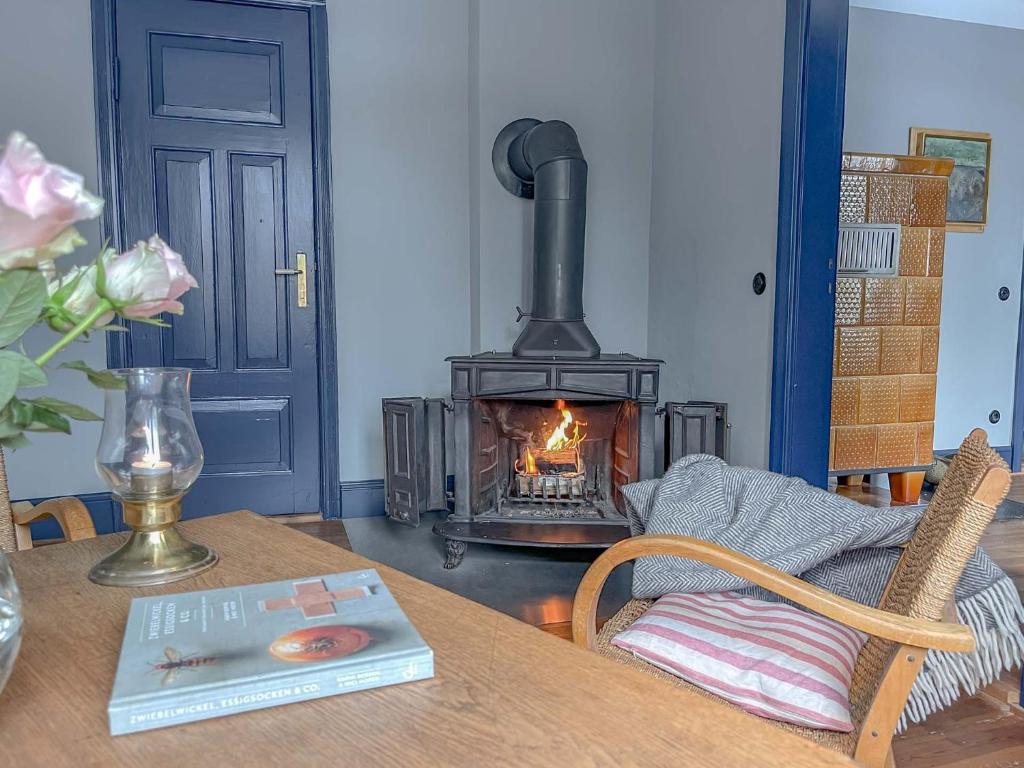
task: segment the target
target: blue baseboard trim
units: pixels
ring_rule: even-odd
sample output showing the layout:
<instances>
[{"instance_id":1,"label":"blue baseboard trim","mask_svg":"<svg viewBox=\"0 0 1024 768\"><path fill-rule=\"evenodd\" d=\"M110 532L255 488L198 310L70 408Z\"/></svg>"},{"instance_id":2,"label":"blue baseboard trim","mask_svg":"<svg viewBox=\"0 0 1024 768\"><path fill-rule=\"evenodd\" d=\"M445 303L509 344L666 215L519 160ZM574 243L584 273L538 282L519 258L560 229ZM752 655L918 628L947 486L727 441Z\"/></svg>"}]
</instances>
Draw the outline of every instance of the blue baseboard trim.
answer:
<instances>
[{"instance_id":1,"label":"blue baseboard trim","mask_svg":"<svg viewBox=\"0 0 1024 768\"><path fill-rule=\"evenodd\" d=\"M992 446L992 449L1011 466L1012 450L1012 446ZM959 449L955 448L949 449L937 449L933 451L933 455L946 457L954 454Z\"/></svg>"},{"instance_id":2,"label":"blue baseboard trim","mask_svg":"<svg viewBox=\"0 0 1024 768\"><path fill-rule=\"evenodd\" d=\"M372 479L357 481L340 481L340 504L341 518L346 519L377 516L385 515L384 492L384 479Z\"/></svg>"},{"instance_id":3,"label":"blue baseboard trim","mask_svg":"<svg viewBox=\"0 0 1024 768\"><path fill-rule=\"evenodd\" d=\"M122 521L119 506L113 499L110 492L98 492L83 494L72 494L86 506L92 518L97 534L106 534L119 531L127 530ZM63 538L63 534L57 522L51 517L31 524L33 541ZM34 505L55 497L45 497L28 499Z\"/></svg>"},{"instance_id":4,"label":"blue baseboard trim","mask_svg":"<svg viewBox=\"0 0 1024 768\"><path fill-rule=\"evenodd\" d=\"M385 515L384 479L371 479L358 481L341 481L339 494L340 499L341 519L381 516ZM449 493L454 491L454 475L449 475L446 479L446 485Z\"/></svg>"}]
</instances>

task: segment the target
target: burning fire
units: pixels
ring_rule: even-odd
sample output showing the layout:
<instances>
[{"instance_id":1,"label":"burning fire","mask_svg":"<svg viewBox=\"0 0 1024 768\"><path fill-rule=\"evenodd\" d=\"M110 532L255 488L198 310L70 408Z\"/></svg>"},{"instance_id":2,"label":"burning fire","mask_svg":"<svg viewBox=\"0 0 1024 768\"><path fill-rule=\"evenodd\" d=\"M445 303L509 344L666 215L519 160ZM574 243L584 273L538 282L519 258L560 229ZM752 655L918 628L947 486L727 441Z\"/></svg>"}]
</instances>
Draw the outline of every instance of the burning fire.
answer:
<instances>
[{"instance_id":1,"label":"burning fire","mask_svg":"<svg viewBox=\"0 0 1024 768\"><path fill-rule=\"evenodd\" d=\"M586 438L586 432L581 433L580 427L586 424L576 420L564 401L557 400L554 407L561 413L561 420L546 441L544 449L537 451L544 465L565 466L566 454L573 454L574 472L580 472L580 460L578 446ZM516 471L528 475L537 475L542 474L538 466L538 457L528 445L524 455L523 467L518 460L515 465ZM553 474L560 474L566 470L558 469Z\"/></svg>"}]
</instances>

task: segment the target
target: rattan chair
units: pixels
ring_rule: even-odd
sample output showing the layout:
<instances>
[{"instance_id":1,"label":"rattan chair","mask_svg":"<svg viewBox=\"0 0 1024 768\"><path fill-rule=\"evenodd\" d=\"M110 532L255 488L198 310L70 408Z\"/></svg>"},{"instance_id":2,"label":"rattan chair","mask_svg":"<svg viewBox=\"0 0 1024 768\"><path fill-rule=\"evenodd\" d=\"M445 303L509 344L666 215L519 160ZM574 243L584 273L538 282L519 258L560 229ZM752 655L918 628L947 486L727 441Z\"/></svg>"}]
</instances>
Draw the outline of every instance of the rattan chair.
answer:
<instances>
[{"instance_id":1,"label":"rattan chair","mask_svg":"<svg viewBox=\"0 0 1024 768\"><path fill-rule=\"evenodd\" d=\"M31 522L48 517L55 518L63 532L66 541L74 541L95 537L96 533L91 517L86 507L79 499L72 497L51 499L36 505L24 501L11 504L9 495L6 471L2 450L0 450L0 552L10 552L32 548Z\"/></svg>"},{"instance_id":2,"label":"rattan chair","mask_svg":"<svg viewBox=\"0 0 1024 768\"><path fill-rule=\"evenodd\" d=\"M847 600L739 553L705 541L680 536L646 535L625 540L608 549L588 570L576 594L573 613L573 637L576 644L713 698L717 697L663 671L610 644L611 639L640 616L654 600L632 599L597 632L595 628L597 603L606 578L617 565L646 555L672 555L704 562L730 572L816 612L871 635L857 659L850 692L851 715L856 729L847 734L771 722L850 756L867 766L893 766L891 739L928 649L948 651L972 651L976 643L969 627L942 621L962 572L1010 485L1010 474L1004 461L989 447L984 430L976 429L965 439L894 570L877 609Z\"/></svg>"}]
</instances>

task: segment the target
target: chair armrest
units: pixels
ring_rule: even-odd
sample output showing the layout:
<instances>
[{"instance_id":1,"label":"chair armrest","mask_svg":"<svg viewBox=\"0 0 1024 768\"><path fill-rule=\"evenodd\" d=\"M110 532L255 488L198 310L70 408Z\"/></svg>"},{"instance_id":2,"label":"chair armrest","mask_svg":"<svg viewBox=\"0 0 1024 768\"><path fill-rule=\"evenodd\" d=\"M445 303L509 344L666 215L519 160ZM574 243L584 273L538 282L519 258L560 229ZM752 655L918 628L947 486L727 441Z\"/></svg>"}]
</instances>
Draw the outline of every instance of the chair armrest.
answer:
<instances>
[{"instance_id":1,"label":"chair armrest","mask_svg":"<svg viewBox=\"0 0 1024 768\"><path fill-rule=\"evenodd\" d=\"M35 506L28 502L20 502L13 504L11 514L15 526L19 549L31 549L31 537L28 526L32 522L50 516L56 519L64 535L65 541L76 541L96 537L96 532L92 519L85 505L76 497L64 497L45 501Z\"/></svg>"},{"instance_id":2,"label":"chair armrest","mask_svg":"<svg viewBox=\"0 0 1024 768\"><path fill-rule=\"evenodd\" d=\"M842 597L792 576L745 555L710 542L687 537L670 535L645 535L621 541L604 552L588 569L576 593L572 621L574 643L585 648L593 649L596 635L595 624L598 599L608 576L616 566L639 557L655 555L669 555L699 561L726 571L771 591L817 613L869 634L903 644L946 651L971 651L976 647L973 632L964 625L911 618L869 607Z\"/></svg>"}]
</instances>

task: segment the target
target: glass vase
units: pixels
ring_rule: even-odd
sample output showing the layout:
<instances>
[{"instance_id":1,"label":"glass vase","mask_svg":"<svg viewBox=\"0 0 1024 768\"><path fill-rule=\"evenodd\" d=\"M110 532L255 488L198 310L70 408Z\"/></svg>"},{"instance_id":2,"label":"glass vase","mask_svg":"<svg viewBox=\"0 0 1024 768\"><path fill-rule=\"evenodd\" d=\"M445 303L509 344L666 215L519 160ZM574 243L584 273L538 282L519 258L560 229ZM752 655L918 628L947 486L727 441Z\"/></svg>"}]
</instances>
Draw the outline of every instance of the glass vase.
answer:
<instances>
[{"instance_id":1,"label":"glass vase","mask_svg":"<svg viewBox=\"0 0 1024 768\"><path fill-rule=\"evenodd\" d=\"M1 693L11 673L20 645L21 638L22 610L19 592L9 563L2 552L0 552L0 691Z\"/></svg>"}]
</instances>

